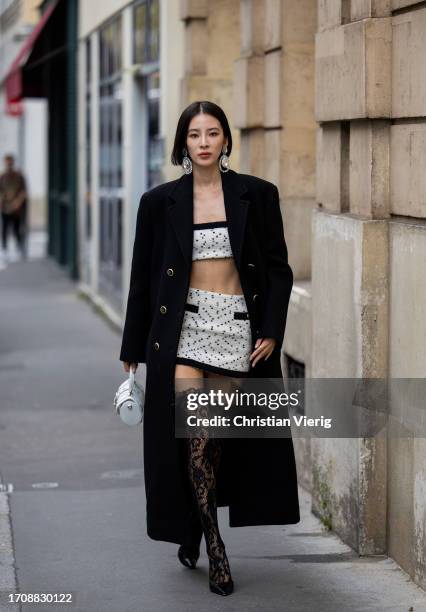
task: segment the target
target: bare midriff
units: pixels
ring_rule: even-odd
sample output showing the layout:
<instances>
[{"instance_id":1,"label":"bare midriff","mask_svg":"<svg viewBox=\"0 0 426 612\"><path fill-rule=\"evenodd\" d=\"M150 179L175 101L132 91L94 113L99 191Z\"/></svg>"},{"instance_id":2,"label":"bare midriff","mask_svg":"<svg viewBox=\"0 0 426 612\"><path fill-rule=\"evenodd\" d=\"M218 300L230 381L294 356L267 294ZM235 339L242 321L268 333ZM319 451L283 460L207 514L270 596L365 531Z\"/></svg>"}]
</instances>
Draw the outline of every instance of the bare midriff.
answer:
<instances>
[{"instance_id":1,"label":"bare midriff","mask_svg":"<svg viewBox=\"0 0 426 612\"><path fill-rule=\"evenodd\" d=\"M230 257L221 258L201 259L192 262L192 267L190 281L190 286L196 288L208 291L224 293L225 294L243 294L240 282L238 270L236 269L234 258Z\"/></svg>"}]
</instances>

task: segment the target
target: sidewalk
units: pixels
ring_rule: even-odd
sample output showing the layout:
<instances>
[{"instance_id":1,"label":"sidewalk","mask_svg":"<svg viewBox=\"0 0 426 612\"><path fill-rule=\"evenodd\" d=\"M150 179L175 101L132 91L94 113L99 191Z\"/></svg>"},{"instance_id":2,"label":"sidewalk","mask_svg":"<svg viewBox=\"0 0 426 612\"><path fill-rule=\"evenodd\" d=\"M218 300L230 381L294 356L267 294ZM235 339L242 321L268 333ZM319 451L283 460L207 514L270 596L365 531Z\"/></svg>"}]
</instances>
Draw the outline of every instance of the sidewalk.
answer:
<instances>
[{"instance_id":1,"label":"sidewalk","mask_svg":"<svg viewBox=\"0 0 426 612\"><path fill-rule=\"evenodd\" d=\"M47 235L44 230L30 232L28 236L27 251L28 249L28 260L38 259L44 256L46 250L47 240ZM4 252L0 245L0 272L6 269L9 263L14 263L20 261L20 253L14 236L10 236L10 239L7 252Z\"/></svg>"},{"instance_id":2,"label":"sidewalk","mask_svg":"<svg viewBox=\"0 0 426 612\"><path fill-rule=\"evenodd\" d=\"M385 557L361 558L332 533L324 532L320 523L310 512L310 496L300 488L302 521L297 525L228 528L228 508L219 508L219 518L235 584L234 594L224 599L208 591L208 562L203 544L198 570L191 571L178 564L176 545L150 540L145 533L145 502L140 428L127 428L113 412L112 399L117 386L125 376L118 358L121 337L76 292L73 284L53 261L35 258L25 262L15 261L0 271L0 480L9 492L0 493L0 592L24 592L72 593L74 603L67 606L75 612L196 612L213 610L319 612L426 612L426 596L392 560ZM63 610L64 605L23 605L23 610ZM144 383L144 369L139 365L137 377ZM0 610L18 610L17 606L0 605Z\"/></svg>"}]
</instances>

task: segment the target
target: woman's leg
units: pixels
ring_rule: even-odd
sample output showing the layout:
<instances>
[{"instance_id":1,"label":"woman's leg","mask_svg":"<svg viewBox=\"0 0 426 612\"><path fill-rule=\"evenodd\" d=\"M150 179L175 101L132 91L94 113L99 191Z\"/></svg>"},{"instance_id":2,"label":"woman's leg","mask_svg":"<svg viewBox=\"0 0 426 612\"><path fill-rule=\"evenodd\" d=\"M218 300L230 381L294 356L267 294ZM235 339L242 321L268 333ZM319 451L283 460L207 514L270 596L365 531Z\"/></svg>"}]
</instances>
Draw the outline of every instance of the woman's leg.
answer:
<instances>
[{"instance_id":1,"label":"woman's leg","mask_svg":"<svg viewBox=\"0 0 426 612\"><path fill-rule=\"evenodd\" d=\"M21 219L22 211L17 211L12 217L12 227L16 243L22 255L23 246L22 233L21 227L22 223Z\"/></svg>"},{"instance_id":2,"label":"woman's leg","mask_svg":"<svg viewBox=\"0 0 426 612\"><path fill-rule=\"evenodd\" d=\"M181 364L176 364L175 369L175 403L177 407L181 406L184 411L185 409L186 397L189 392L198 390L203 387L203 371L193 367ZM203 533L198 505L198 500L190 479L188 478L188 485L191 502L190 520L191 526L188 541L184 543L185 552L194 558L198 556L201 541ZM189 476L188 462L189 450L189 443L188 439L183 439L182 443L184 447L183 452L185 465L184 469L187 476Z\"/></svg>"},{"instance_id":3,"label":"woman's leg","mask_svg":"<svg viewBox=\"0 0 426 612\"><path fill-rule=\"evenodd\" d=\"M230 581L231 575L224 544L219 531L217 512L217 476L221 455L223 442L220 438L208 437L208 431L203 429L203 437L189 436L189 470L190 478L197 496L201 521L206 543L206 550L209 558L210 572L209 570L210 579L216 583L224 583ZM208 372L204 372L207 379L212 375Z\"/></svg>"},{"instance_id":4,"label":"woman's leg","mask_svg":"<svg viewBox=\"0 0 426 612\"><path fill-rule=\"evenodd\" d=\"M9 229L10 219L10 215L8 214L2 213L2 248L6 253L7 249L7 246Z\"/></svg>"}]
</instances>

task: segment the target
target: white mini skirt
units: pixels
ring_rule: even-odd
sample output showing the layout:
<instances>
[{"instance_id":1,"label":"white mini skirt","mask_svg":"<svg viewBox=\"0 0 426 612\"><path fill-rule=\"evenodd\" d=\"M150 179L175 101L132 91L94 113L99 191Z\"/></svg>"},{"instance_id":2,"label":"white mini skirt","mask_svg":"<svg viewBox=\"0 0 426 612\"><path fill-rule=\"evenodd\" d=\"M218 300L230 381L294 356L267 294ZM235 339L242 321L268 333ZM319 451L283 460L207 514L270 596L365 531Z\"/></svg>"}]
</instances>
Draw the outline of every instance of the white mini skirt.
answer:
<instances>
[{"instance_id":1,"label":"white mini skirt","mask_svg":"<svg viewBox=\"0 0 426 612\"><path fill-rule=\"evenodd\" d=\"M189 287L177 353L176 363L189 365L216 373L232 376L246 376L251 368L249 357L253 350L250 321L244 294L226 294Z\"/></svg>"}]
</instances>

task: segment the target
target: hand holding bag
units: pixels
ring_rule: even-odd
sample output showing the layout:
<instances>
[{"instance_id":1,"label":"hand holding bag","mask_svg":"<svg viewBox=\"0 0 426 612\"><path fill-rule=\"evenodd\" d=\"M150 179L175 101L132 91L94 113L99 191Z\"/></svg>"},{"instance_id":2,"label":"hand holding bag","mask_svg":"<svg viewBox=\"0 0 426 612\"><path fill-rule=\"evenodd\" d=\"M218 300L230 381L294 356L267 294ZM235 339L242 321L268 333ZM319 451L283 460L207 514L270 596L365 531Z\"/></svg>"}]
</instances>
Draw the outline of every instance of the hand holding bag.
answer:
<instances>
[{"instance_id":1,"label":"hand holding bag","mask_svg":"<svg viewBox=\"0 0 426 612\"><path fill-rule=\"evenodd\" d=\"M135 382L135 371L130 366L129 378L120 385L115 395L113 403L117 414L118 414L124 423L130 426L140 424L143 418L143 409L145 397L144 390Z\"/></svg>"}]
</instances>

